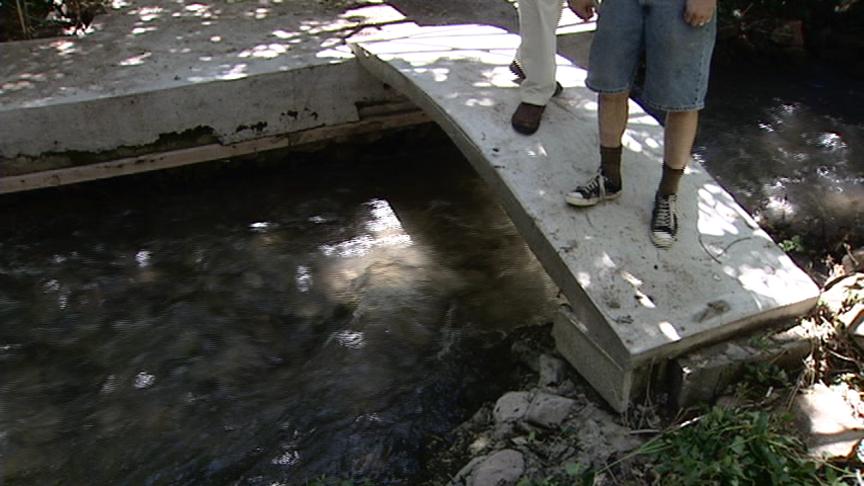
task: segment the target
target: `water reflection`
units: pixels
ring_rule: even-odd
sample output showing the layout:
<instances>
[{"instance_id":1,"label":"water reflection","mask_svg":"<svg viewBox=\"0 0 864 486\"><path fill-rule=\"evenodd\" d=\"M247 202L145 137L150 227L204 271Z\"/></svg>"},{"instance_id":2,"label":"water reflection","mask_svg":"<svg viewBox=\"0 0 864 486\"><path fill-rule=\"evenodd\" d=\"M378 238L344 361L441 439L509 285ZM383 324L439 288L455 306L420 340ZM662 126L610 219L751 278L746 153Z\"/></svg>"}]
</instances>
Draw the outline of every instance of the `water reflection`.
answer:
<instances>
[{"instance_id":1,"label":"water reflection","mask_svg":"<svg viewBox=\"0 0 864 486\"><path fill-rule=\"evenodd\" d=\"M321 474L361 477L402 484L418 473L424 438L447 430L463 417L467 405L499 394L510 363L501 360L501 335L515 326L542 321L548 316L550 285L502 211L452 150L433 154L434 162L377 161L373 164L310 164L314 169L271 170L179 183L144 177L128 183L102 183L58 193L4 199L0 229L0 454L3 458L2 479L12 484L39 484L62 481L72 484L235 482L246 484L296 483Z\"/></svg>"},{"instance_id":2,"label":"water reflection","mask_svg":"<svg viewBox=\"0 0 864 486\"><path fill-rule=\"evenodd\" d=\"M698 155L709 169L763 225L783 237L802 236L807 251L818 252L845 239L861 239L860 228L864 226L864 118L856 107L864 105L864 95L858 82L817 66L810 70L770 70L749 65L744 68L740 66L719 66L715 72L697 144Z\"/></svg>"}]
</instances>

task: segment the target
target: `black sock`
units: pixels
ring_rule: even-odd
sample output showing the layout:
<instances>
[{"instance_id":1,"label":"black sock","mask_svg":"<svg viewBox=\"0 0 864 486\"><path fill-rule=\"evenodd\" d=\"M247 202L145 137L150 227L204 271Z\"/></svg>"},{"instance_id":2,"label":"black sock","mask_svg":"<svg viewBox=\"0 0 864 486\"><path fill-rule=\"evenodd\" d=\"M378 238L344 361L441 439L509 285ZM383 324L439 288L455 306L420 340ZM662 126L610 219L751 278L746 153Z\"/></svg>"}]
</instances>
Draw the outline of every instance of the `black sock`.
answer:
<instances>
[{"instance_id":1,"label":"black sock","mask_svg":"<svg viewBox=\"0 0 864 486\"><path fill-rule=\"evenodd\" d=\"M609 181L614 187L614 189L620 189L622 185L621 174L621 164L622 148L620 145L616 147L605 147L601 145L600 148L601 168L601 172Z\"/></svg>"},{"instance_id":2,"label":"black sock","mask_svg":"<svg viewBox=\"0 0 864 486\"><path fill-rule=\"evenodd\" d=\"M684 173L684 169L671 169L664 161L661 181L658 190L658 194L665 196L671 195L677 193L680 180Z\"/></svg>"}]
</instances>

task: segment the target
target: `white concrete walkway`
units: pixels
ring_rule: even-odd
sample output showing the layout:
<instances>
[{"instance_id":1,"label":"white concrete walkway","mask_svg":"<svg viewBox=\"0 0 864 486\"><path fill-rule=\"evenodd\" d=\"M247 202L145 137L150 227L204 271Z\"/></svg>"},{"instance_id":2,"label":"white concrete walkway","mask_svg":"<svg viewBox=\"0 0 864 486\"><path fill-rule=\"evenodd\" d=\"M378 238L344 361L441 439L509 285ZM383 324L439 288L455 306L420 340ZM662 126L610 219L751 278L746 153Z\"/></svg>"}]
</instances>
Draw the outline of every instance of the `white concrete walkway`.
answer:
<instances>
[{"instance_id":1,"label":"white concrete walkway","mask_svg":"<svg viewBox=\"0 0 864 486\"><path fill-rule=\"evenodd\" d=\"M355 50L362 65L381 80L405 94L441 125L500 197L512 219L572 306L562 311L554 330L559 349L616 410L625 409L651 365L705 343L720 340L780 317L803 313L814 304L819 289L787 256L715 180L696 163L683 182L680 198L681 227L678 244L671 250L659 250L651 244L648 231L652 198L659 179L663 139L660 125L633 103L630 109L630 127L625 135L624 194L613 202L583 210L567 207L562 196L580 182L592 177L597 164L595 95L584 87L585 72L559 57L559 81L566 87L563 95L548 106L541 130L531 137L517 135L508 122L519 95L508 69L519 37L493 27L474 25L427 27L404 25L389 28L376 38L356 39Z\"/></svg>"},{"instance_id":2,"label":"white concrete walkway","mask_svg":"<svg viewBox=\"0 0 864 486\"><path fill-rule=\"evenodd\" d=\"M117 150L121 155L142 146L184 136L203 137L206 143L226 146L248 141L361 122L365 106L401 103L405 100L360 69L343 40L361 28L406 21L400 12L383 4L343 11L320 2L220 2L201 0L115 0L110 12L96 17L95 31L81 38L69 37L0 44L0 193L36 187L39 181L6 179L39 171L79 165L91 155ZM150 158L73 174L57 173L42 178L62 183L120 174L145 167L159 168L167 163ZM211 147L199 157L183 153L172 162L176 165L233 155L239 150L220 151ZM290 139L241 149L253 151L293 143ZM193 139L182 149L202 143ZM377 113L388 114L386 106Z\"/></svg>"}]
</instances>

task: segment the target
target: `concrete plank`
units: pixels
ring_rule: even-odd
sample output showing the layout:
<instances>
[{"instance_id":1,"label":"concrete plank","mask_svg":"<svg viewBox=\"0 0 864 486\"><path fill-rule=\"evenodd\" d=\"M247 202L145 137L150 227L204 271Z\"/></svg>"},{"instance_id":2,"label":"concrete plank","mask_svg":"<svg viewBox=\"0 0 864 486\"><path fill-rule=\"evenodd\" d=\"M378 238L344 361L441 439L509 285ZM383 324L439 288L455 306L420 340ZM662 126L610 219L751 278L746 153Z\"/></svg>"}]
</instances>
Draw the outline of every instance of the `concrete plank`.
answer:
<instances>
[{"instance_id":1,"label":"concrete plank","mask_svg":"<svg viewBox=\"0 0 864 486\"><path fill-rule=\"evenodd\" d=\"M2 43L0 52L0 159L33 158L72 151L95 153L156 143L161 137L192 130L207 131L218 143L229 144L257 138L359 121L356 103L393 99L394 95L357 66L343 39L364 27L406 21L394 8L379 4L340 12L319 2L258 3L254 2L198 3L168 0L114 0L106 14L97 16L92 32L85 36ZM27 173L26 163L21 171L0 167L3 176Z\"/></svg>"},{"instance_id":2,"label":"concrete plank","mask_svg":"<svg viewBox=\"0 0 864 486\"><path fill-rule=\"evenodd\" d=\"M624 193L619 199L590 209L569 208L562 197L577 184L591 177L598 163L596 136L596 97L584 85L585 71L558 57L558 79L566 88L563 95L549 103L540 132L528 137L514 133L508 121L518 102L518 90L507 68L518 45L519 37L495 27L476 25L426 27L402 26L353 40L359 62L379 79L408 96L442 126L488 183L495 188L506 210L546 269L572 304L574 317L585 326L581 333L624 371L620 381L629 383L625 373L658 358L670 357L707 342L716 341L776 318L803 313L815 303L819 288L807 277L698 162L694 162L683 182L679 198L681 226L679 240L672 250L659 250L651 244L648 229L653 194L659 180L662 157L662 127L636 104L631 102L629 127L625 136Z\"/></svg>"}]
</instances>

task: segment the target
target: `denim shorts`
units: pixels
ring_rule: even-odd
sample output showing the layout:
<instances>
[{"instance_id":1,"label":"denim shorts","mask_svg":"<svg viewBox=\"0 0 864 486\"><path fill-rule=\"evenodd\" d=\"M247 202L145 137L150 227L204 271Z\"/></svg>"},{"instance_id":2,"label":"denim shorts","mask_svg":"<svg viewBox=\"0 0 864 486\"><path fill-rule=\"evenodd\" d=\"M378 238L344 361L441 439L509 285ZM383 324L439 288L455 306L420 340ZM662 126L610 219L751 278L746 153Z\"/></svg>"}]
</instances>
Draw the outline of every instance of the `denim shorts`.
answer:
<instances>
[{"instance_id":1,"label":"denim shorts","mask_svg":"<svg viewBox=\"0 0 864 486\"><path fill-rule=\"evenodd\" d=\"M702 109L707 88L711 58L716 35L716 13L705 26L695 27L684 22L685 0L603 0L599 8L597 28L590 51L587 87L599 93L617 93L630 91L643 51L646 59L645 83L642 98L649 106L662 111L690 111Z\"/></svg>"}]
</instances>

